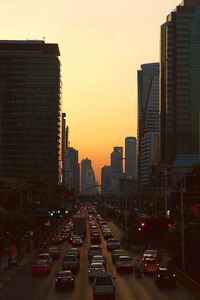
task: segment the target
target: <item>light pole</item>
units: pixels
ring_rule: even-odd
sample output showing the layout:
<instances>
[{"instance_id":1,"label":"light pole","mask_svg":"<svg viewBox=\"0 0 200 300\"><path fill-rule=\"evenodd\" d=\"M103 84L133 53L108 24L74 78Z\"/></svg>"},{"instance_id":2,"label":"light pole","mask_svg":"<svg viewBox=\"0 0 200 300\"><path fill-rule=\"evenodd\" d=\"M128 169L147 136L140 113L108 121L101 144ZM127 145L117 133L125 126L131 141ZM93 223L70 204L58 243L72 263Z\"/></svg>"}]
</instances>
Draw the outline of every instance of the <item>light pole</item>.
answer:
<instances>
[{"instance_id":1,"label":"light pole","mask_svg":"<svg viewBox=\"0 0 200 300\"><path fill-rule=\"evenodd\" d=\"M184 227L185 227L184 208L184 199L185 181L185 171L183 167L183 170L181 178L181 262L182 270L185 271L185 231Z\"/></svg>"}]
</instances>

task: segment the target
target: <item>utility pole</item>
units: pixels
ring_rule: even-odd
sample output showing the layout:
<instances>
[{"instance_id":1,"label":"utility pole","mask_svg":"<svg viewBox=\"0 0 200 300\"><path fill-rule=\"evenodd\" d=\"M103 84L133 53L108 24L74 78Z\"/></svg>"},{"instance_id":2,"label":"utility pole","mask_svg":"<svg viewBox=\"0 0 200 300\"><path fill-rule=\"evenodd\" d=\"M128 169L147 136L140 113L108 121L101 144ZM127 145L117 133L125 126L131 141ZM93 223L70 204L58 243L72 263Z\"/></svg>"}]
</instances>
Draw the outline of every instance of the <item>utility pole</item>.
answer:
<instances>
[{"instance_id":1,"label":"utility pole","mask_svg":"<svg viewBox=\"0 0 200 300\"><path fill-rule=\"evenodd\" d=\"M184 199L185 181L185 177L184 170L183 168L183 173L181 177L181 263L182 269L185 273L185 227L184 229L185 225L184 210Z\"/></svg>"},{"instance_id":2,"label":"utility pole","mask_svg":"<svg viewBox=\"0 0 200 300\"><path fill-rule=\"evenodd\" d=\"M125 236L127 240L128 226L128 222L127 221L128 217L127 215L128 211L127 213L128 206L127 208L128 204L127 206L128 202L127 204L128 200L128 195L126 190L126 194L125 198L126 196L125 205Z\"/></svg>"}]
</instances>

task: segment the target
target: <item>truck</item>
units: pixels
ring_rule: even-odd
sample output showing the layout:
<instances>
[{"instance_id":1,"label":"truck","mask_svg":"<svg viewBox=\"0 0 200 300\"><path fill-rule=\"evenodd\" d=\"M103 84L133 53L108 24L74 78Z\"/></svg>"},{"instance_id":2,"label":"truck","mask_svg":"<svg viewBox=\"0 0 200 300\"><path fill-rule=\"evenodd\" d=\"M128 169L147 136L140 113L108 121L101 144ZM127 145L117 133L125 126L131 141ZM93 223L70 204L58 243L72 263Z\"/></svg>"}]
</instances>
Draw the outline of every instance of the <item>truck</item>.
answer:
<instances>
[{"instance_id":1,"label":"truck","mask_svg":"<svg viewBox=\"0 0 200 300\"><path fill-rule=\"evenodd\" d=\"M86 218L84 214L76 214L75 216L74 214L73 221L73 232L74 234L83 238L87 237L86 236Z\"/></svg>"}]
</instances>

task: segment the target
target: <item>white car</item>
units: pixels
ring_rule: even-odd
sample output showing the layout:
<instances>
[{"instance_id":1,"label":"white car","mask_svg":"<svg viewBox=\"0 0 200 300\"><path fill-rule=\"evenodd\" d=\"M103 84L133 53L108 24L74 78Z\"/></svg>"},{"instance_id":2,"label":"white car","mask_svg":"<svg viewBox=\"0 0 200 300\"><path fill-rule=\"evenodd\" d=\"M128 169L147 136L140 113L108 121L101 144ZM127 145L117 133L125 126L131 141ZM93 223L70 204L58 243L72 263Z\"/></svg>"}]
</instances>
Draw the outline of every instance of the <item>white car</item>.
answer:
<instances>
[{"instance_id":1,"label":"white car","mask_svg":"<svg viewBox=\"0 0 200 300\"><path fill-rule=\"evenodd\" d=\"M95 262L97 263L92 263L90 266L88 273L88 277L89 281L93 280L96 276L98 276L106 274L106 271L103 264L104 263L98 262L99 263Z\"/></svg>"},{"instance_id":2,"label":"white car","mask_svg":"<svg viewBox=\"0 0 200 300\"><path fill-rule=\"evenodd\" d=\"M92 263L99 262L103 263L103 264L106 269L106 257L105 259L103 255L96 255L94 256L93 256L91 264Z\"/></svg>"}]
</instances>

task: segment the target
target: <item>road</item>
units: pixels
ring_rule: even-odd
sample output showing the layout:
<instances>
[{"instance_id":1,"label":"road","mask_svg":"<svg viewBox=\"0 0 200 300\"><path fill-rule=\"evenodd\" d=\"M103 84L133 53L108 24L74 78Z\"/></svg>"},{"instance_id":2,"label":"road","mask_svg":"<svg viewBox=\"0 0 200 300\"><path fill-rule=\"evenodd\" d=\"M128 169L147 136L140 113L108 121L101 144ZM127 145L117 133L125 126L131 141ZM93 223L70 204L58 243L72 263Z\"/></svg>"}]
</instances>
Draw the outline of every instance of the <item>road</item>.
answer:
<instances>
[{"instance_id":1,"label":"road","mask_svg":"<svg viewBox=\"0 0 200 300\"><path fill-rule=\"evenodd\" d=\"M87 250L90 244L88 237L87 237L81 250L81 266L77 275L75 275L75 287L74 291L68 292L57 292L54 288L55 273L59 270L61 270L61 260L55 260L53 266L51 273L45 277L31 277L31 262L27 263L21 270L16 277L11 280L0 292L0 300L7 300L62 300L66 299L71 300L92 300L92 285L89 284L87 275L88 269ZM177 289L158 289L156 285L154 284L152 276L143 276L143 278L137 278L132 274L117 274L115 268L111 261L111 254L106 249L104 239L102 245L104 254L107 258L108 272L116 278L116 300L185 300L192 300L196 299L193 295L178 284ZM65 242L59 246L61 251L62 256L67 248L71 246L69 242ZM113 225L113 229L116 235L120 235L120 231Z\"/></svg>"}]
</instances>

